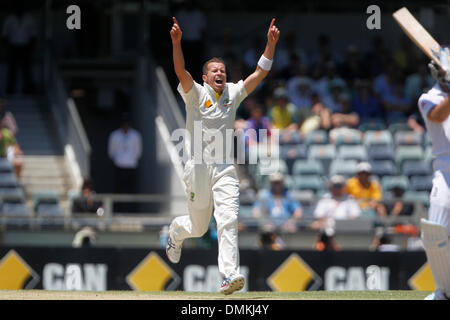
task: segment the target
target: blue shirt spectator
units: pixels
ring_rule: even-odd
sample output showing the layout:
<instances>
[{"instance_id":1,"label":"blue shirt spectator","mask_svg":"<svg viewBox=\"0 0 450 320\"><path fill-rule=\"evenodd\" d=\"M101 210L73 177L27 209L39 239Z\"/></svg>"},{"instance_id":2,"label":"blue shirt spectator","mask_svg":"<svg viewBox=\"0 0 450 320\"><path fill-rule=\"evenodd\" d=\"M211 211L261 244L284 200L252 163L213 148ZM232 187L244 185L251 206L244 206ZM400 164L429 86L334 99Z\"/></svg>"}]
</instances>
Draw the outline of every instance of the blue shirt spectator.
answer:
<instances>
[{"instance_id":1,"label":"blue shirt spectator","mask_svg":"<svg viewBox=\"0 0 450 320\"><path fill-rule=\"evenodd\" d=\"M259 218L268 217L268 224L275 228L280 228L288 232L294 232L297 230L296 225L296 220L300 219L303 213L302 207L300 203L291 197L290 193L284 189L284 179L283 174L279 172L275 172L268 177L271 185L271 189L263 192L259 195L258 200L254 203L253 212L254 217Z\"/></svg>"},{"instance_id":2,"label":"blue shirt spectator","mask_svg":"<svg viewBox=\"0 0 450 320\"><path fill-rule=\"evenodd\" d=\"M379 102L376 98L371 92L371 86L369 81L359 81L355 86L357 89L352 100L352 108L359 116L361 120L376 119L381 119L383 116L383 112L381 106Z\"/></svg>"}]
</instances>

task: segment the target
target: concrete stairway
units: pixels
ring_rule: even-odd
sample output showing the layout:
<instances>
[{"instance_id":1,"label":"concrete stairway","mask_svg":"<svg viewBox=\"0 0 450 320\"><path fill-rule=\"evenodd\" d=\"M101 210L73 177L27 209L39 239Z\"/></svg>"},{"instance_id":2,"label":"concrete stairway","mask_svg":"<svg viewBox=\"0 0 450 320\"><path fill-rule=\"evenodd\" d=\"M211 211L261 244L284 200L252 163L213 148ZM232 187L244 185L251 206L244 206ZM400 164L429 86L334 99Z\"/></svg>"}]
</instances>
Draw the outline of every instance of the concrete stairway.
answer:
<instances>
[{"instance_id":1,"label":"concrete stairway","mask_svg":"<svg viewBox=\"0 0 450 320\"><path fill-rule=\"evenodd\" d=\"M41 102L39 97L35 96L28 97L8 97L7 109L13 113L19 128L17 139L24 153L23 159L24 163L20 182L24 188L28 201L31 200L33 193L38 190L52 190L57 191L60 195L62 200L65 200L68 190L74 187L66 162L62 148L57 137L55 124L50 112Z\"/></svg>"},{"instance_id":2,"label":"concrete stairway","mask_svg":"<svg viewBox=\"0 0 450 320\"><path fill-rule=\"evenodd\" d=\"M24 188L28 199L30 198L35 191L47 191L49 190L56 191L60 194L61 198L65 198L69 189L73 188L72 180L68 170L64 156L40 155L25 155L23 169L20 181Z\"/></svg>"}]
</instances>

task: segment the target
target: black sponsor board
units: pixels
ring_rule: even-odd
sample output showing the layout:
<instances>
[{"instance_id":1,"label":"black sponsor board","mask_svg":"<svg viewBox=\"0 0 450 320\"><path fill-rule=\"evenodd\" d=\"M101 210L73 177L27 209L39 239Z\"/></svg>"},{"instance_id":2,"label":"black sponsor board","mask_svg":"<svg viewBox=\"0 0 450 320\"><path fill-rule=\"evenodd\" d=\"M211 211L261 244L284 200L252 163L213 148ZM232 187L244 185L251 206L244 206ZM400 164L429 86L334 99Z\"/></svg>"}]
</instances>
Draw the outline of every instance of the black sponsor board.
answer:
<instances>
[{"instance_id":1,"label":"black sponsor board","mask_svg":"<svg viewBox=\"0 0 450 320\"><path fill-rule=\"evenodd\" d=\"M0 289L37 289L102 291L107 290L156 290L216 291L220 284L221 278L217 266L217 249L183 249L180 264L170 264L163 249L93 248L7 247L0 247L0 279L9 279L3 283L0 281ZM241 271L247 278L246 290L253 291L352 290L412 290L411 279L425 266L426 258L424 251L408 252L389 252L343 251L337 252L240 250Z\"/></svg>"}]
</instances>

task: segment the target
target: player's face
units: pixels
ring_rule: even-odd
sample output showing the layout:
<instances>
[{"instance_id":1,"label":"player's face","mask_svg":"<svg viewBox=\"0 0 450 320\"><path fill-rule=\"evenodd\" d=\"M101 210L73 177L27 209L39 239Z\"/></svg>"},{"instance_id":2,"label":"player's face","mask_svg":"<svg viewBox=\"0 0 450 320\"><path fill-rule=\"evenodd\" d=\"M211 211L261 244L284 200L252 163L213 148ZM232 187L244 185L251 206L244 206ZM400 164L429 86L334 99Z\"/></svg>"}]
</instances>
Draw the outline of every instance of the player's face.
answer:
<instances>
[{"instance_id":1,"label":"player's face","mask_svg":"<svg viewBox=\"0 0 450 320\"><path fill-rule=\"evenodd\" d=\"M206 75L203 75L203 80L208 84L218 93L222 94L223 91L225 87L226 81L226 71L225 66L223 63L217 62L212 62L208 64L208 70Z\"/></svg>"}]
</instances>

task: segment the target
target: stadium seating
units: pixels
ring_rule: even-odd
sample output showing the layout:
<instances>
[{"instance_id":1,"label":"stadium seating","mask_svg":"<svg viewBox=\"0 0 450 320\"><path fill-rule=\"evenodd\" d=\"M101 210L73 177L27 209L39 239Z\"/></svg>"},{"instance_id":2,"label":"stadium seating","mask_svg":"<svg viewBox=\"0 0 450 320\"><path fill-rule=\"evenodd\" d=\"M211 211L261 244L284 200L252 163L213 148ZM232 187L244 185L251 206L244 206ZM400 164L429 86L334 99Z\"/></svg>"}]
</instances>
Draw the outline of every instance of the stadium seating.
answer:
<instances>
[{"instance_id":1,"label":"stadium seating","mask_svg":"<svg viewBox=\"0 0 450 320\"><path fill-rule=\"evenodd\" d=\"M431 175L427 176L411 176L410 181L410 189L416 191L425 191L430 192L432 188L432 178L434 178Z\"/></svg>"},{"instance_id":2,"label":"stadium seating","mask_svg":"<svg viewBox=\"0 0 450 320\"><path fill-rule=\"evenodd\" d=\"M392 136L395 136L395 133L398 131L407 131L411 130L407 124L406 122L400 122L398 123L390 123L388 127L388 130L391 132Z\"/></svg>"},{"instance_id":3,"label":"stadium seating","mask_svg":"<svg viewBox=\"0 0 450 320\"><path fill-rule=\"evenodd\" d=\"M424 154L423 150L421 146L398 146L396 149L396 164L398 169L401 169L404 161L409 160L423 160L424 158Z\"/></svg>"},{"instance_id":4,"label":"stadium seating","mask_svg":"<svg viewBox=\"0 0 450 320\"><path fill-rule=\"evenodd\" d=\"M431 166L432 158L432 147L431 145L427 145L424 150L424 159L423 159L427 164Z\"/></svg>"},{"instance_id":5,"label":"stadium seating","mask_svg":"<svg viewBox=\"0 0 450 320\"><path fill-rule=\"evenodd\" d=\"M327 132L323 130L317 130L310 132L306 135L305 139L305 143L308 147L311 145L327 144L329 143L328 136Z\"/></svg>"},{"instance_id":6,"label":"stadium seating","mask_svg":"<svg viewBox=\"0 0 450 320\"><path fill-rule=\"evenodd\" d=\"M386 130L381 130L377 131L373 130L370 130L365 132L363 140L364 145L368 148L372 146L379 145L383 145L387 146L393 144L393 139L391 134L390 131Z\"/></svg>"},{"instance_id":7,"label":"stadium seating","mask_svg":"<svg viewBox=\"0 0 450 320\"><path fill-rule=\"evenodd\" d=\"M422 134L417 132L411 131L397 131L394 136L394 141L396 146L403 145L422 145L422 138L423 140Z\"/></svg>"},{"instance_id":8,"label":"stadium seating","mask_svg":"<svg viewBox=\"0 0 450 320\"><path fill-rule=\"evenodd\" d=\"M315 201L314 191L310 190L297 190L293 189L295 190L290 190L290 194L293 199L301 203L302 206L310 206L314 205Z\"/></svg>"},{"instance_id":9,"label":"stadium seating","mask_svg":"<svg viewBox=\"0 0 450 320\"><path fill-rule=\"evenodd\" d=\"M14 188L19 186L19 183L14 173L0 173L0 188Z\"/></svg>"},{"instance_id":10,"label":"stadium seating","mask_svg":"<svg viewBox=\"0 0 450 320\"><path fill-rule=\"evenodd\" d=\"M386 129L386 126L383 120L379 120L373 119L375 120L370 120L362 121L358 127L359 130L365 132L371 130L375 130L377 131Z\"/></svg>"},{"instance_id":11,"label":"stadium seating","mask_svg":"<svg viewBox=\"0 0 450 320\"><path fill-rule=\"evenodd\" d=\"M393 162L394 161L388 160L372 160L370 162L372 169L372 174L378 176L380 179L385 176L393 176L397 175L397 171L396 167Z\"/></svg>"},{"instance_id":12,"label":"stadium seating","mask_svg":"<svg viewBox=\"0 0 450 320\"><path fill-rule=\"evenodd\" d=\"M362 161L366 161L368 158L367 152L364 146L362 145L341 145L338 150L337 157L338 159L349 160L356 160L360 162Z\"/></svg>"},{"instance_id":13,"label":"stadium seating","mask_svg":"<svg viewBox=\"0 0 450 320\"><path fill-rule=\"evenodd\" d=\"M64 212L59 204L60 201L58 193L54 191L35 191L33 194L33 206L34 210L38 216L49 216L53 217L64 216Z\"/></svg>"},{"instance_id":14,"label":"stadium seating","mask_svg":"<svg viewBox=\"0 0 450 320\"><path fill-rule=\"evenodd\" d=\"M307 157L307 153L306 146L303 144L290 144L288 145L281 145L280 148L280 158L285 161L288 167L288 172L292 174L293 172L293 166L296 160L301 159L306 159Z\"/></svg>"},{"instance_id":15,"label":"stadium seating","mask_svg":"<svg viewBox=\"0 0 450 320\"><path fill-rule=\"evenodd\" d=\"M336 159L336 149L335 145L331 144L327 144L323 145L312 145L309 147L308 154L308 158L313 160L320 161L322 164L326 175L327 173L328 175L328 169L331 162L335 157Z\"/></svg>"},{"instance_id":16,"label":"stadium seating","mask_svg":"<svg viewBox=\"0 0 450 320\"><path fill-rule=\"evenodd\" d=\"M293 187L296 190L310 190L314 192L316 192L324 188L325 184L323 178L320 177L316 175L300 175L302 176L296 175L298 176L294 176L294 180Z\"/></svg>"},{"instance_id":17,"label":"stadium seating","mask_svg":"<svg viewBox=\"0 0 450 320\"><path fill-rule=\"evenodd\" d=\"M402 172L405 176L409 177L414 176L424 176L431 175L432 173L431 167L429 163L423 161L409 160L405 160L402 167Z\"/></svg>"},{"instance_id":18,"label":"stadium seating","mask_svg":"<svg viewBox=\"0 0 450 320\"><path fill-rule=\"evenodd\" d=\"M358 162L355 160L350 160L336 159L331 162L329 171L329 175L330 177L334 175L341 175L345 177L346 178L348 178L356 174L356 170Z\"/></svg>"},{"instance_id":19,"label":"stadium seating","mask_svg":"<svg viewBox=\"0 0 450 320\"><path fill-rule=\"evenodd\" d=\"M251 205L240 205L239 212L239 217L242 218L248 218L252 217L252 210L253 206Z\"/></svg>"},{"instance_id":20,"label":"stadium seating","mask_svg":"<svg viewBox=\"0 0 450 320\"><path fill-rule=\"evenodd\" d=\"M360 131L352 130L347 130L349 131L340 132L336 135L335 139L334 144L338 147L342 145L357 145L362 143L362 138L361 133Z\"/></svg>"},{"instance_id":21,"label":"stadium seating","mask_svg":"<svg viewBox=\"0 0 450 320\"><path fill-rule=\"evenodd\" d=\"M294 161L293 169L292 171L293 175L324 175L324 170L322 165L320 162L309 160L299 160L301 159Z\"/></svg>"},{"instance_id":22,"label":"stadium seating","mask_svg":"<svg viewBox=\"0 0 450 320\"><path fill-rule=\"evenodd\" d=\"M280 131L279 142L280 140L280 145L295 144L299 144L303 143L303 140L301 136L299 131L289 131L283 130L285 131Z\"/></svg>"},{"instance_id":23,"label":"stadium seating","mask_svg":"<svg viewBox=\"0 0 450 320\"><path fill-rule=\"evenodd\" d=\"M424 147L430 146L431 144L431 139L429 137L428 133L425 132L423 136L423 143Z\"/></svg>"},{"instance_id":24,"label":"stadium seating","mask_svg":"<svg viewBox=\"0 0 450 320\"><path fill-rule=\"evenodd\" d=\"M416 191L410 190L405 192L403 196L403 200L407 201L414 202L418 201L420 203L426 208L428 208L430 203L429 199L429 195L430 195L428 191Z\"/></svg>"},{"instance_id":25,"label":"stadium seating","mask_svg":"<svg viewBox=\"0 0 450 320\"><path fill-rule=\"evenodd\" d=\"M381 180L381 185L383 192L387 193L393 188L397 186L398 186L402 187L405 191L409 189L409 182L407 177L403 176L384 176Z\"/></svg>"},{"instance_id":26,"label":"stadium seating","mask_svg":"<svg viewBox=\"0 0 450 320\"><path fill-rule=\"evenodd\" d=\"M368 156L369 160L373 161L378 160L388 160L395 161L395 151L392 145L375 145L368 148Z\"/></svg>"}]
</instances>

